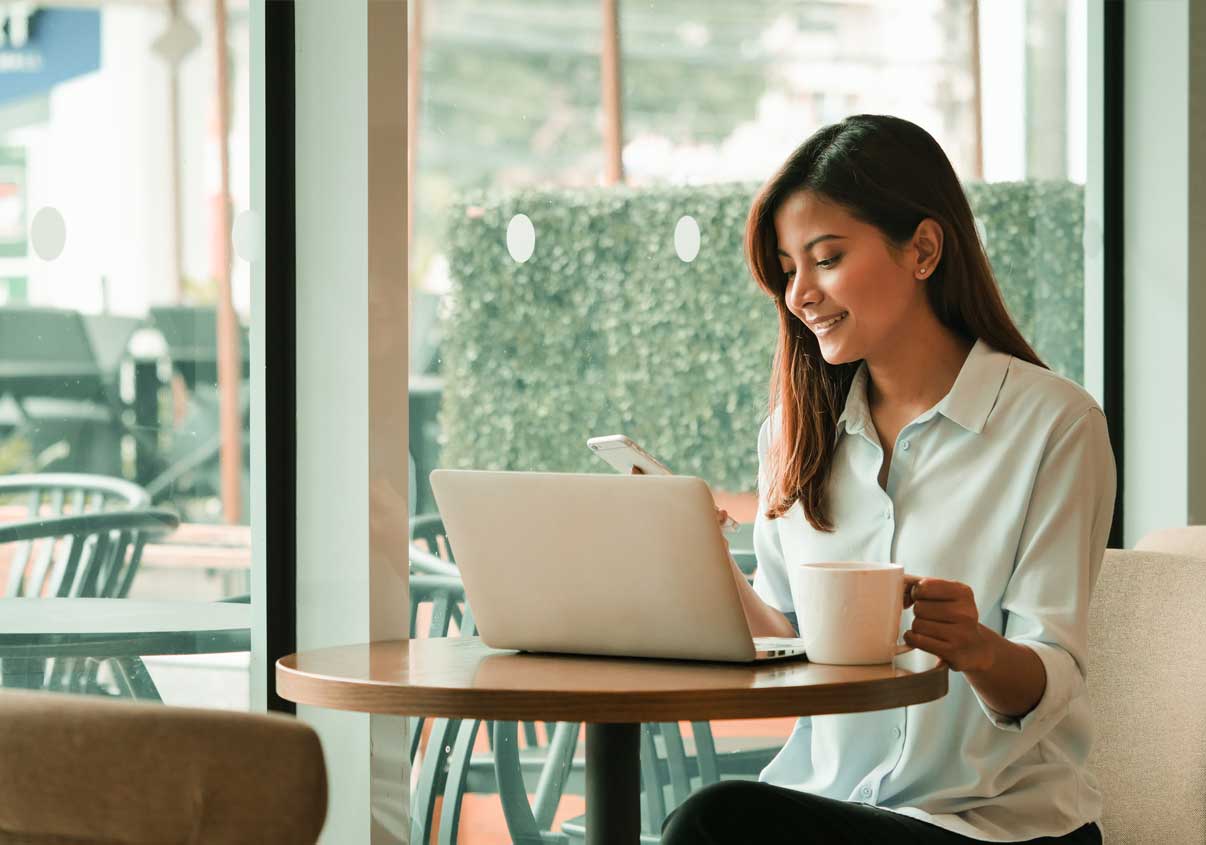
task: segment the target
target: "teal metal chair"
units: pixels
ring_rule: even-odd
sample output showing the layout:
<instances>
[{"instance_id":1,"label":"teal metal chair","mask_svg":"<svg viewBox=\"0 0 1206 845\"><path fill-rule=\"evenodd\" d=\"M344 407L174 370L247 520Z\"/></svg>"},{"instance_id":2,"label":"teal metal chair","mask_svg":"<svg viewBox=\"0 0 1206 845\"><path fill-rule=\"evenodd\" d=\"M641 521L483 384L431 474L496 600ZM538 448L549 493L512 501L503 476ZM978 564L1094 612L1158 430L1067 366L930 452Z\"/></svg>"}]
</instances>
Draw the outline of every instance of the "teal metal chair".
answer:
<instances>
[{"instance_id":1,"label":"teal metal chair","mask_svg":"<svg viewBox=\"0 0 1206 845\"><path fill-rule=\"evenodd\" d=\"M155 503L191 497L219 495L221 487L220 470L220 398L217 388L218 347L217 342L217 315L215 306L154 306L150 310L150 323L163 335L173 370L181 379L190 392L185 417L178 425L167 427L167 446L156 456L154 477L143 480ZM241 482L243 488L244 522L249 519L250 392L249 381L249 342L247 328L239 327L241 376L237 400L243 435Z\"/></svg>"},{"instance_id":2,"label":"teal metal chair","mask_svg":"<svg viewBox=\"0 0 1206 845\"><path fill-rule=\"evenodd\" d=\"M436 719L427 748L436 748L430 761L424 759L419 783L412 800L412 841L429 842L436 797L443 795L438 841L455 843L462 800L464 793L498 793L511 838L516 845L574 845L585 840L585 817L565 821L558 832L551 829L562 795L585 793L583 748L579 723L543 723L548 742L541 742L537 723L486 722L491 753L473 755L472 748L483 723L477 720ZM692 722L690 736L685 737L678 722L641 725L642 842L658 843L662 821L693 791L725 778L754 779L779 749L781 742L759 743L743 738L719 751L709 722ZM427 636L447 636L454 622L464 637L476 632L441 517L437 513L414 517L411 523L411 637L418 635L419 606L432 606ZM734 555L753 557L751 531L732 539ZM411 760L415 759L425 721L420 718L411 720Z\"/></svg>"},{"instance_id":3,"label":"teal metal chair","mask_svg":"<svg viewBox=\"0 0 1206 845\"><path fill-rule=\"evenodd\" d=\"M489 768L491 785L502 783L505 789L498 790L508 819L518 811L507 804L519 801L528 806L522 771L512 756L473 755L473 748L482 725L482 720L410 717L410 757L413 765L417 760L420 774L411 800L411 842L430 842L433 829L437 830L439 845L456 845L463 797L470 788L471 769ZM413 538L410 549L410 637L445 637L451 635L472 636L477 632L439 515L428 515L412 520ZM549 774L542 777L537 793L537 805L550 809L540 815L548 828L564 787L564 780L553 776L568 767L554 763L565 757L566 748L571 758L578 728L577 724L544 725L554 740L542 755ZM508 737L508 747L516 746L520 726L514 722L485 722L490 740L500 731ZM530 749L539 745L536 724L523 723L524 742ZM442 797L438 828L434 828L436 804ZM425 749L422 743L425 729L430 730Z\"/></svg>"},{"instance_id":4,"label":"teal metal chair","mask_svg":"<svg viewBox=\"0 0 1206 845\"><path fill-rule=\"evenodd\" d=\"M43 522L54 517L73 516L139 509L149 505L149 496L143 489L122 479L95 475L56 473L18 474L0 477L0 501L23 505L24 509L20 524L28 526L46 525L46 530L54 530L53 525ZM38 593L25 591L24 579L40 571L44 576L50 573L50 558L56 546L36 527L29 539L10 539L4 542L12 544L5 597L13 597ZM32 560L34 569L27 571ZM38 554L34 554L35 545L39 547ZM18 528L15 523L5 528Z\"/></svg>"},{"instance_id":5,"label":"teal metal chair","mask_svg":"<svg viewBox=\"0 0 1206 845\"><path fill-rule=\"evenodd\" d=\"M25 503L26 510L25 519L68 514L79 514L119 509L133 509L150 505L150 496L143 488L124 479L101 475L70 473L35 473L0 476L0 502L7 500Z\"/></svg>"},{"instance_id":6,"label":"teal metal chair","mask_svg":"<svg viewBox=\"0 0 1206 845\"><path fill-rule=\"evenodd\" d=\"M0 395L10 402L5 421L9 437L19 437L30 450L31 466L41 469L117 474L121 467L120 439L127 434L138 436L123 425L117 370L125 344L132 329L128 321L115 317L111 326L101 318L87 320L78 312L65 309L24 306L0 306Z\"/></svg>"},{"instance_id":7,"label":"teal metal chair","mask_svg":"<svg viewBox=\"0 0 1206 845\"><path fill-rule=\"evenodd\" d=\"M146 542L171 533L178 525L178 517L171 511L142 508L44 517L0 526L0 548L10 548L5 596L17 598L125 598L139 567ZM79 692L95 691L100 663L86 658L67 657L51 659L6 659L0 662L2 685ZM138 657L115 659L113 675L120 695L157 698L157 694L140 694L130 679L148 679Z\"/></svg>"},{"instance_id":8,"label":"teal metal chair","mask_svg":"<svg viewBox=\"0 0 1206 845\"><path fill-rule=\"evenodd\" d=\"M443 393L443 380L438 376L412 374L409 379L408 390L409 424L409 450L416 463L417 489L416 512L421 513L431 513L437 510L429 479L430 472L438 466L441 452L439 414Z\"/></svg>"},{"instance_id":9,"label":"teal metal chair","mask_svg":"<svg viewBox=\"0 0 1206 845\"><path fill-rule=\"evenodd\" d=\"M470 767L479 761L472 751L483 721L472 719L410 717L410 760L419 766L418 780L411 799L411 842L428 843L435 829L439 845L455 845L459 836L460 813L468 786ZM471 636L477 633L471 611L464 599L463 586L459 578L413 572L410 578L411 636L443 637L450 635L452 622L457 621L459 635ZM505 753L488 764L499 769L498 780L504 787L500 794L508 821L516 814L514 803L520 801L527 808L527 798L522 775L514 758ZM566 767L551 764L537 791L537 805L548 809L541 814L546 829L550 824L564 785L552 775ZM571 730L576 737L577 725L557 724L552 749L545 757L550 760L562 758L567 747L572 756L573 739L568 736ZM508 746L514 747L519 727L514 722L486 723L509 737ZM421 627L418 623L425 605L431 615L428 624ZM424 729L430 727L425 748L422 744ZM436 805L443 799L436 829Z\"/></svg>"}]
</instances>

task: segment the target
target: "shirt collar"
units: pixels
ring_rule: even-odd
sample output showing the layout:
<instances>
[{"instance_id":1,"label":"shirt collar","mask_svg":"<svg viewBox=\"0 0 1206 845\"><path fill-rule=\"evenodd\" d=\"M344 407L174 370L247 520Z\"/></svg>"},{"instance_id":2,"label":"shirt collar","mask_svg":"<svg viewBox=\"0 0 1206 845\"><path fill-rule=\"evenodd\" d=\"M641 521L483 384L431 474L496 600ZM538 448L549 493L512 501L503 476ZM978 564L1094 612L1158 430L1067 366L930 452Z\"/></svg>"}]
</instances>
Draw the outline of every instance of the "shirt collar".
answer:
<instances>
[{"instance_id":1,"label":"shirt collar","mask_svg":"<svg viewBox=\"0 0 1206 845\"><path fill-rule=\"evenodd\" d=\"M938 412L972 433L981 433L1000 393L1011 359L1010 355L997 351L981 339L977 339L951 389L935 407L918 418L920 422ZM870 418L866 392L868 373L865 360L860 365L852 381L844 409L837 423L837 432L858 433L868 426Z\"/></svg>"}]
</instances>

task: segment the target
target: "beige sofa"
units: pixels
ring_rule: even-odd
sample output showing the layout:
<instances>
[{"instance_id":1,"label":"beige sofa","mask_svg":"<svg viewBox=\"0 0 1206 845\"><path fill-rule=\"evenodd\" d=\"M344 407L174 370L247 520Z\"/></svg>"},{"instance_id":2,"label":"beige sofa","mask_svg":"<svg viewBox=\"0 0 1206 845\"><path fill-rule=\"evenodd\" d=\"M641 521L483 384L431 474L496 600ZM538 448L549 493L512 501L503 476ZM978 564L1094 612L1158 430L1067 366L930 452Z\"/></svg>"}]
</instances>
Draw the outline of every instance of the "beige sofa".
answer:
<instances>
[{"instance_id":1,"label":"beige sofa","mask_svg":"<svg viewBox=\"0 0 1206 845\"><path fill-rule=\"evenodd\" d=\"M321 746L313 728L288 717L110 701L90 696L0 690L0 845L163 845L213 843L224 845L313 845L322 829L327 807L327 782Z\"/></svg>"},{"instance_id":2,"label":"beige sofa","mask_svg":"<svg viewBox=\"0 0 1206 845\"><path fill-rule=\"evenodd\" d=\"M1103 828L1108 845L1140 845L1206 842L1206 559L1148 551L1107 550L1095 589L1089 618L1088 689L1094 708L1097 737L1089 763L1104 790Z\"/></svg>"}]
</instances>

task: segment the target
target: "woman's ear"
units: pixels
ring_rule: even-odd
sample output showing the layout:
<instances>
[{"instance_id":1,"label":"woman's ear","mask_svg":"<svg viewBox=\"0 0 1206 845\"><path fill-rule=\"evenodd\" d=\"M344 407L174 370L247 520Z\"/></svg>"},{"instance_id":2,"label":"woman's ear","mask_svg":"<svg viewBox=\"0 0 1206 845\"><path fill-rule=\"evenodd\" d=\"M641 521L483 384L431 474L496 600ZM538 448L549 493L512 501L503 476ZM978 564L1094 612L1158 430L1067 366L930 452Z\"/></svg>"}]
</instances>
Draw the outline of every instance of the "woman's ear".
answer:
<instances>
[{"instance_id":1,"label":"woman's ear","mask_svg":"<svg viewBox=\"0 0 1206 845\"><path fill-rule=\"evenodd\" d=\"M912 243L912 250L916 261L914 273L917 278L924 279L932 275L942 256L943 240L943 231L938 222L929 217L919 223L914 235Z\"/></svg>"}]
</instances>

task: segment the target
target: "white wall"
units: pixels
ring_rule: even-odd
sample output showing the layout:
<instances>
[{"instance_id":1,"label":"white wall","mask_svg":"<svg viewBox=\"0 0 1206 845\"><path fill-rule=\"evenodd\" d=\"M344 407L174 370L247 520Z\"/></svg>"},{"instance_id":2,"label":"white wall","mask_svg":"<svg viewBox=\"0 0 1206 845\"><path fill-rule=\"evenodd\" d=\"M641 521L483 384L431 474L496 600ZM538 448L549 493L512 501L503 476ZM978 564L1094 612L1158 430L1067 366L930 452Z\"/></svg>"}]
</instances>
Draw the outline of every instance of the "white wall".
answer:
<instances>
[{"instance_id":1,"label":"white wall","mask_svg":"<svg viewBox=\"0 0 1206 845\"><path fill-rule=\"evenodd\" d=\"M1206 236L1206 205L1201 171L1206 164L1202 119L1206 63L1200 60L1206 41L1200 4L1191 25L1190 0L1128 3L1126 8L1125 179L1125 542L1128 547L1153 528L1206 522L1206 461L1201 446L1206 398L1206 368L1200 336L1206 313L1206 281L1201 242ZM1190 107L1197 116L1191 144ZM1189 61L1195 51L1199 61Z\"/></svg>"},{"instance_id":2,"label":"white wall","mask_svg":"<svg viewBox=\"0 0 1206 845\"><path fill-rule=\"evenodd\" d=\"M406 228L393 229L392 247L382 244L382 222L396 217L405 186L405 144L381 145L382 128L391 134L405 113L405 10L394 0L343 0L336 15L327 0L298 0L295 7L296 69L297 325L297 574L299 650L404 637L408 634L406 567L394 568L385 554L369 542L369 481L385 476L405 498L406 482L398 480L396 453L406 441L405 402L398 413L379 414L381 408L396 408L406 389L405 252L391 256ZM395 717L371 717L301 706L298 713L320 732L328 765L330 803L323 843L392 843L408 841L408 774L404 721ZM401 59L392 97L382 95L379 77L370 92L371 47ZM391 321L379 307L370 318L370 302L393 290L401 291L403 306ZM370 170L369 161L381 155L394 157ZM382 176L401 173L395 184ZM394 185L384 191L377 179ZM373 378L388 372L388 381Z\"/></svg>"},{"instance_id":3,"label":"white wall","mask_svg":"<svg viewBox=\"0 0 1206 845\"><path fill-rule=\"evenodd\" d=\"M27 146L27 219L42 206L54 206L64 215L67 237L62 256L49 263L36 258L0 260L0 273L29 276L30 301L92 312L102 309L100 277L107 277L112 311L141 315L149 305L177 300L172 221L172 175L169 108L170 67L151 47L170 21L165 8L112 3L101 7L101 66L97 71L57 84L49 93L49 121L8 132L3 141ZM214 131L215 59L212 2L185 0L180 8L202 40L179 66L179 127L181 170L181 255L184 275L194 279L211 278L212 198L219 190L218 150ZM250 206L248 32L246 22L236 22L227 33L236 60L232 80L230 143L230 187L234 213ZM231 263L236 308L246 315L250 307L250 274L245 262ZM245 3L233 0L227 5L238 11Z\"/></svg>"}]
</instances>

